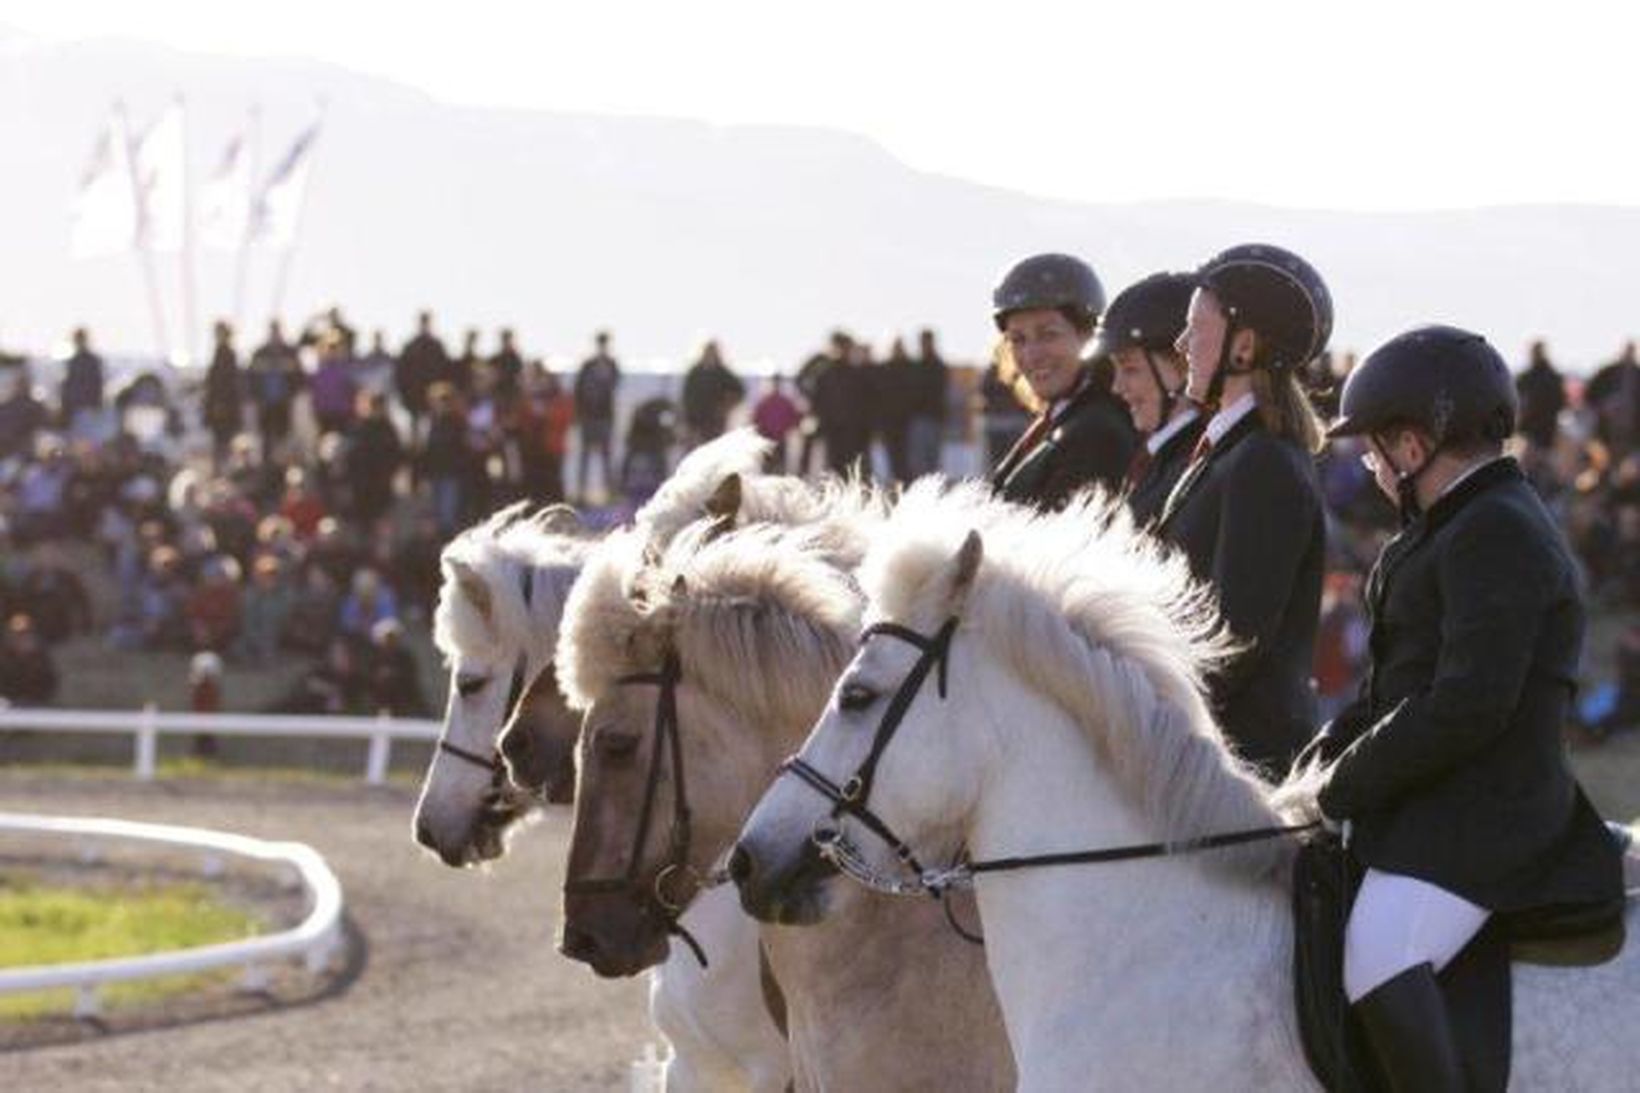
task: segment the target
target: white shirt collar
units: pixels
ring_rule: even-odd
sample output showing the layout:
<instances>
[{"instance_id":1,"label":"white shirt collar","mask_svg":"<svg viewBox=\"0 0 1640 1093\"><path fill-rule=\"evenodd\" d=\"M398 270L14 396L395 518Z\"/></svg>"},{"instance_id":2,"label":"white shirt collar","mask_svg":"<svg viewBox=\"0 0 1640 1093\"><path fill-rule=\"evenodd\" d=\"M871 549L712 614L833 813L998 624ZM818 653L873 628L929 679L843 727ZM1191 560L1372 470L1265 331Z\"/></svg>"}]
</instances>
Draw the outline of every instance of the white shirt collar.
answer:
<instances>
[{"instance_id":1,"label":"white shirt collar","mask_svg":"<svg viewBox=\"0 0 1640 1093\"><path fill-rule=\"evenodd\" d=\"M1193 406L1185 406L1183 410L1161 426L1146 439L1146 446L1152 456L1158 454L1163 446L1198 417L1198 412Z\"/></svg>"},{"instance_id":2,"label":"white shirt collar","mask_svg":"<svg viewBox=\"0 0 1640 1093\"><path fill-rule=\"evenodd\" d=\"M1069 392L1059 398L1052 401L1047 408L1047 416L1051 423L1057 424L1059 418L1072 402L1081 392L1083 388L1089 381L1085 371Z\"/></svg>"},{"instance_id":3,"label":"white shirt collar","mask_svg":"<svg viewBox=\"0 0 1640 1093\"><path fill-rule=\"evenodd\" d=\"M1465 471L1442 489L1436 500L1450 493L1462 483L1480 471L1502 460L1511 458L1507 455L1501 454L1477 463Z\"/></svg>"},{"instance_id":4,"label":"white shirt collar","mask_svg":"<svg viewBox=\"0 0 1640 1093\"><path fill-rule=\"evenodd\" d=\"M1245 393L1229 405L1222 407L1208 422L1205 430L1212 444L1217 445L1230 430L1256 408L1256 396L1250 391Z\"/></svg>"}]
</instances>

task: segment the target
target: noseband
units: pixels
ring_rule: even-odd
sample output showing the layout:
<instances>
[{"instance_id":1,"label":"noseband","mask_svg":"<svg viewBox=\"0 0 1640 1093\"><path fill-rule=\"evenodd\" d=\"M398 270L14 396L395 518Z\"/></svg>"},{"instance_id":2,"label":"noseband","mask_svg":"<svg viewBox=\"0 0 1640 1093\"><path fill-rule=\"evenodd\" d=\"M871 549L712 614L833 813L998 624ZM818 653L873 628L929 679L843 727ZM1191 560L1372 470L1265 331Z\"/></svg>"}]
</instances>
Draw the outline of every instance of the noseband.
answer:
<instances>
[{"instance_id":1,"label":"noseband","mask_svg":"<svg viewBox=\"0 0 1640 1093\"><path fill-rule=\"evenodd\" d=\"M688 861L691 841L691 814L687 801L677 705L676 689L682 675L676 651L668 651L659 672L626 674L615 681L619 686L650 685L658 687L650 760L632 848L624 875L610 878L566 879L565 895L626 894L659 918L668 934L683 939L704 969L709 963L699 943L679 922L684 900L667 895L667 882L673 875L698 879ZM653 817L664 755L669 753L673 770L672 815L665 860L651 884L645 886L639 875Z\"/></svg>"}]
</instances>

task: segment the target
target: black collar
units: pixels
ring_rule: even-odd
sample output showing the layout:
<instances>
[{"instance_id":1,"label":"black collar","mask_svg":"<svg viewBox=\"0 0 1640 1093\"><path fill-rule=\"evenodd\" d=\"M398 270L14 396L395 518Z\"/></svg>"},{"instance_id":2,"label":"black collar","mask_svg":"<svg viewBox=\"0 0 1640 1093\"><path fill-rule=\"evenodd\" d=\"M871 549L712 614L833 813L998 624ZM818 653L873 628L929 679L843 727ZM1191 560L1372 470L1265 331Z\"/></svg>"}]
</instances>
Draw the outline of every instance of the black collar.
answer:
<instances>
[{"instance_id":1,"label":"black collar","mask_svg":"<svg viewBox=\"0 0 1640 1093\"><path fill-rule=\"evenodd\" d=\"M1433 531L1449 520L1471 501L1493 486L1508 481L1524 481L1524 474L1514 457L1503 456L1475 470L1434 501L1422 520L1426 531Z\"/></svg>"}]
</instances>

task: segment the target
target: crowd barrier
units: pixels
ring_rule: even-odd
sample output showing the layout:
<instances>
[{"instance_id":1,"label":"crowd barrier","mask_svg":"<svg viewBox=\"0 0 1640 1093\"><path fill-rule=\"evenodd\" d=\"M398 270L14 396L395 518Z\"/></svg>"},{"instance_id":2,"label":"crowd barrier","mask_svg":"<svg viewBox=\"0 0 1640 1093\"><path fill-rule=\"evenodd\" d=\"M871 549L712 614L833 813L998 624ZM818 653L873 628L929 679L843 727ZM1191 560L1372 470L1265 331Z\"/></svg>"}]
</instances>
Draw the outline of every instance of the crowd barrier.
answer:
<instances>
[{"instance_id":1,"label":"crowd barrier","mask_svg":"<svg viewBox=\"0 0 1640 1093\"><path fill-rule=\"evenodd\" d=\"M79 818L0 813L0 835L57 837L75 840L80 859L99 856L93 848L99 840L124 840L200 852L202 872L208 876L221 874L224 855L285 869L305 889L307 909L303 920L294 928L273 934L172 952L83 963L0 969L0 994L65 989L76 991L74 1014L82 1019L96 1016L100 1009L99 989L105 984L233 967L244 967L243 986L250 991L266 987L266 965L276 961L301 958L310 972L324 970L341 948L343 899L339 883L324 859L310 847L296 842L275 842L196 828L96 818Z\"/></svg>"},{"instance_id":2,"label":"crowd barrier","mask_svg":"<svg viewBox=\"0 0 1640 1093\"><path fill-rule=\"evenodd\" d=\"M129 733L134 737L133 774L141 781L155 778L157 740L161 734L269 737L309 737L368 740L364 778L367 784L378 785L385 781L395 739L434 743L442 732L442 723L420 719L397 719L384 715L378 717L168 712L161 712L151 706L137 712L100 710L90 711L25 708L0 709L0 729L57 732Z\"/></svg>"}]
</instances>

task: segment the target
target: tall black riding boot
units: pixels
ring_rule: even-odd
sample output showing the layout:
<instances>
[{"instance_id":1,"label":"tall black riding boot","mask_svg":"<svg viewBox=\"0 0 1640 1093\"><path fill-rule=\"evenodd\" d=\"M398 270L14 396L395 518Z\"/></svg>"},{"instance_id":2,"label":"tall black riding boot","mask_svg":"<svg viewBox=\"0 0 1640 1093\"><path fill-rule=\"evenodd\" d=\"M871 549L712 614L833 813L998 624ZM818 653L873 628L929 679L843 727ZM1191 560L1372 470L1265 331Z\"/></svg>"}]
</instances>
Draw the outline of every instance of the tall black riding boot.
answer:
<instances>
[{"instance_id":1,"label":"tall black riding boot","mask_svg":"<svg viewBox=\"0 0 1640 1093\"><path fill-rule=\"evenodd\" d=\"M1374 989L1354 1006L1387 1086L1396 1093L1463 1093L1465 1086L1462 1064L1445 1001L1430 964L1424 963L1406 971Z\"/></svg>"}]
</instances>

